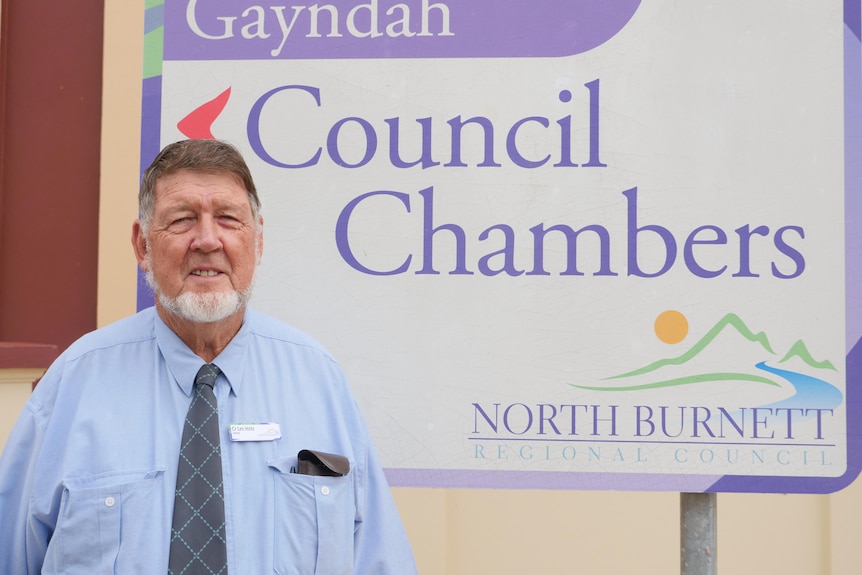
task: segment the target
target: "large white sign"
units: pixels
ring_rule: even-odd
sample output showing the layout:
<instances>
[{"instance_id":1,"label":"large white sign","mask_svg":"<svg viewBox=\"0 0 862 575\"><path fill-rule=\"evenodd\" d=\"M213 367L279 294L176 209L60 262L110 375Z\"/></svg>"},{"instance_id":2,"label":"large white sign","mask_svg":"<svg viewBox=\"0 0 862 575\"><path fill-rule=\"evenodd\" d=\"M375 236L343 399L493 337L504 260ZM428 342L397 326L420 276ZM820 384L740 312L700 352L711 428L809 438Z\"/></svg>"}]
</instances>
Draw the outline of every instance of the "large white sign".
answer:
<instances>
[{"instance_id":1,"label":"large white sign","mask_svg":"<svg viewBox=\"0 0 862 575\"><path fill-rule=\"evenodd\" d=\"M163 144L185 137L219 137L243 149L263 197L266 246L254 306L312 333L334 353L348 373L393 485L827 492L847 485L859 473L858 409L860 314L858 251L859 185L859 2L782 3L778 2L499 1L345 0L299 6L276 1L168 0L148 7L147 74L144 83L144 165Z\"/></svg>"}]
</instances>

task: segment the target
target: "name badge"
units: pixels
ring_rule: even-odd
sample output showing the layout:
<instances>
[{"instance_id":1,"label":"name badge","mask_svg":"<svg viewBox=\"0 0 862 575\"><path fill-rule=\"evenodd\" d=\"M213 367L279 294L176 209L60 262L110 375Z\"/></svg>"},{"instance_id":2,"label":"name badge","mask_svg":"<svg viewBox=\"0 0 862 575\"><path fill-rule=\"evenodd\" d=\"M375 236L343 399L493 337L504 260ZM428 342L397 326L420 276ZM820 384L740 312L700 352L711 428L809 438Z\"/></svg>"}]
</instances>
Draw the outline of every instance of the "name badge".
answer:
<instances>
[{"instance_id":1,"label":"name badge","mask_svg":"<svg viewBox=\"0 0 862 575\"><path fill-rule=\"evenodd\" d=\"M244 441L270 441L280 439L281 435L280 425L277 423L238 423L229 425L229 433L231 441L243 442Z\"/></svg>"}]
</instances>

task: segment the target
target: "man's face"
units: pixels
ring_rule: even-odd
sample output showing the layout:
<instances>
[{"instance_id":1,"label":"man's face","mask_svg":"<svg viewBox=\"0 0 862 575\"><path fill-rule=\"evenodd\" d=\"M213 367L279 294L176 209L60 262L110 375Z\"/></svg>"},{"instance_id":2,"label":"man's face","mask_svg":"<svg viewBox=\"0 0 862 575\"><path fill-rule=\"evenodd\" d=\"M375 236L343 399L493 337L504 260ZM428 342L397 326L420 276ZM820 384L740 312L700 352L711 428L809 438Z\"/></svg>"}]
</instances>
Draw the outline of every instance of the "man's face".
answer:
<instances>
[{"instance_id":1,"label":"man's face","mask_svg":"<svg viewBox=\"0 0 862 575\"><path fill-rule=\"evenodd\" d=\"M183 170L161 177L156 184L153 216L145 237L139 222L133 228L133 241L139 264L155 285L158 303L168 311L194 321L217 321L241 309L247 299L262 249L260 234L262 222L255 221L246 191L238 179L228 174L213 174ZM185 313L186 308L194 310L196 306L221 306L222 311L215 314Z\"/></svg>"}]
</instances>

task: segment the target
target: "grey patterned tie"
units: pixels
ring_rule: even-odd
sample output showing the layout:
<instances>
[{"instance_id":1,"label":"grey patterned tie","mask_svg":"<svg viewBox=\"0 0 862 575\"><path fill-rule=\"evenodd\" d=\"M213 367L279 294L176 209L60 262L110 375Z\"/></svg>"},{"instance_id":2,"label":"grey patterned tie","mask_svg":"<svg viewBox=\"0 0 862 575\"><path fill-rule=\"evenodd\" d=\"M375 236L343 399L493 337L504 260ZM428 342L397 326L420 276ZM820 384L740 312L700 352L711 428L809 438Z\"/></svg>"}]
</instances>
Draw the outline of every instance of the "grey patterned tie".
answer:
<instances>
[{"instance_id":1,"label":"grey patterned tie","mask_svg":"<svg viewBox=\"0 0 862 575\"><path fill-rule=\"evenodd\" d=\"M227 574L224 498L217 403L213 390L214 383L221 370L212 363L202 366L196 375L193 395L184 427L180 452L173 516L168 575Z\"/></svg>"}]
</instances>

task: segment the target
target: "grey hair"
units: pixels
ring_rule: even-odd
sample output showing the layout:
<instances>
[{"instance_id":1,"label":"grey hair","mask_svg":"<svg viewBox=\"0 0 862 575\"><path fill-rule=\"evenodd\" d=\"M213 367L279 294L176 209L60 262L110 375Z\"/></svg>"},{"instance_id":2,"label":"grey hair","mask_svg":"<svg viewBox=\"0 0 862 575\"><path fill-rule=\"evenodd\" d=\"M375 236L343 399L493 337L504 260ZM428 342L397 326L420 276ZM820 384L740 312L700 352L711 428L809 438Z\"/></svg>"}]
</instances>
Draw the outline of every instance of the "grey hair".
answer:
<instances>
[{"instance_id":1,"label":"grey hair","mask_svg":"<svg viewBox=\"0 0 862 575\"><path fill-rule=\"evenodd\" d=\"M242 184L247 192L255 224L259 221L261 203L250 171L243 157L236 147L224 141L212 139L189 139L170 144L163 148L143 174L138 198L139 208L139 216L143 230L147 230L153 218L155 206L155 190L157 182L161 177L183 170L187 170L208 173L234 175Z\"/></svg>"}]
</instances>

